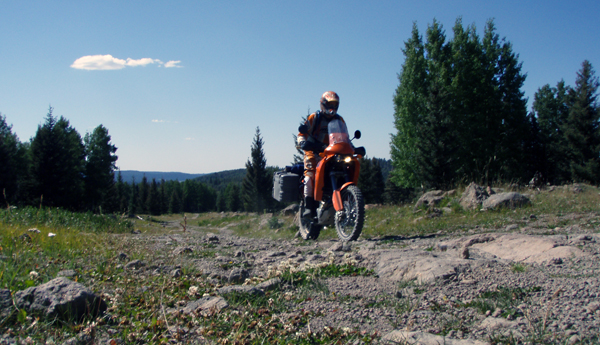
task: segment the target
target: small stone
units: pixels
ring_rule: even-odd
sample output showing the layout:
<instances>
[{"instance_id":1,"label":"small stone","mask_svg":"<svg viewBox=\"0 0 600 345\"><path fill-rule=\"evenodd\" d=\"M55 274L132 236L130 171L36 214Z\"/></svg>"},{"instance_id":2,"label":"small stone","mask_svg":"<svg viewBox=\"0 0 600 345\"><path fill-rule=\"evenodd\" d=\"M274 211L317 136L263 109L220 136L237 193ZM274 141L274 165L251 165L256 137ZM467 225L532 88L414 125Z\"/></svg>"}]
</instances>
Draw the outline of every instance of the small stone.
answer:
<instances>
[{"instance_id":1,"label":"small stone","mask_svg":"<svg viewBox=\"0 0 600 345\"><path fill-rule=\"evenodd\" d=\"M469 249L468 247L464 247L461 252L460 254L461 258L465 259L469 259L470 256Z\"/></svg>"}]
</instances>

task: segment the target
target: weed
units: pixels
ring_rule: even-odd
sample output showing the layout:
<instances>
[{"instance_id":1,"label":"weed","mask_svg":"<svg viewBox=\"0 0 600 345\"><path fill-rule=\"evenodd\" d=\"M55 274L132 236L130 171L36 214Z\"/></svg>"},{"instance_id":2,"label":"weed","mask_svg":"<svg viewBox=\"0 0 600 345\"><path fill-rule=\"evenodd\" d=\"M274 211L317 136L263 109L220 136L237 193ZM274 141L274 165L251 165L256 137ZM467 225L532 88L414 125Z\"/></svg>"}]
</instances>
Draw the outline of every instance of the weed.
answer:
<instances>
[{"instance_id":1,"label":"weed","mask_svg":"<svg viewBox=\"0 0 600 345\"><path fill-rule=\"evenodd\" d=\"M526 266L521 263L515 262L517 263L512 263L510 266L510 270L515 273L522 273L526 272L527 268L527 266Z\"/></svg>"}]
</instances>

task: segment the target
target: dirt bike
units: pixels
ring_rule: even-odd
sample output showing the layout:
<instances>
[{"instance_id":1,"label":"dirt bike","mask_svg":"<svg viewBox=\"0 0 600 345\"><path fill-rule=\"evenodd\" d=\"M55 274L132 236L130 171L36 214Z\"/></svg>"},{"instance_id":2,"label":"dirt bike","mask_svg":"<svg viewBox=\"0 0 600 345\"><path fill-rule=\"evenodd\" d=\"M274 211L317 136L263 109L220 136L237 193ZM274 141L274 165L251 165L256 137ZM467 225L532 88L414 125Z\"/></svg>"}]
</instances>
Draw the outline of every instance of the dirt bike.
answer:
<instances>
[{"instance_id":1,"label":"dirt bike","mask_svg":"<svg viewBox=\"0 0 600 345\"><path fill-rule=\"evenodd\" d=\"M334 119L328 123L329 143L328 147L313 140L313 148L305 145L304 149L309 149L322 157L315 170L314 185L314 200L318 204L315 217L302 217L305 209L303 192L304 182L301 178L299 188L301 201L298 213L298 220L299 232L303 239L317 239L322 229L327 226L335 225L338 236L342 241L352 241L357 240L361 233L364 224L365 210L364 200L361 191L357 186L360 170L359 159L366 155L364 147L355 148L351 143L346 125L341 119ZM300 133L308 135L308 129L306 125L302 125L299 129ZM358 140L361 136L360 131L356 131L354 138Z\"/></svg>"}]
</instances>

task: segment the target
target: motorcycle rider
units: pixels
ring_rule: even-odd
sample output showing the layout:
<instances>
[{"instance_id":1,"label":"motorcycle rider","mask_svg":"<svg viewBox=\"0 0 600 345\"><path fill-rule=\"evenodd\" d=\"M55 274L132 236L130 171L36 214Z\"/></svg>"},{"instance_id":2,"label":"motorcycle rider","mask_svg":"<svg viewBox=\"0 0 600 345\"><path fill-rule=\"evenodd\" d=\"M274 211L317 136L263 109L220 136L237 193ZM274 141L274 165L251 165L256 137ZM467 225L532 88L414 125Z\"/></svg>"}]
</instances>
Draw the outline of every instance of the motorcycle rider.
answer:
<instances>
[{"instance_id":1,"label":"motorcycle rider","mask_svg":"<svg viewBox=\"0 0 600 345\"><path fill-rule=\"evenodd\" d=\"M297 137L297 148L302 148L304 151L304 174L305 178L304 193L305 210L302 217L315 217L316 203L314 199L314 190L315 170L320 159L319 152L329 145L328 124L334 119L339 119L344 122L342 117L337 114L340 98L334 91L327 91L322 96L320 100L320 110L309 115L305 123L308 128L308 134L299 133Z\"/></svg>"}]
</instances>

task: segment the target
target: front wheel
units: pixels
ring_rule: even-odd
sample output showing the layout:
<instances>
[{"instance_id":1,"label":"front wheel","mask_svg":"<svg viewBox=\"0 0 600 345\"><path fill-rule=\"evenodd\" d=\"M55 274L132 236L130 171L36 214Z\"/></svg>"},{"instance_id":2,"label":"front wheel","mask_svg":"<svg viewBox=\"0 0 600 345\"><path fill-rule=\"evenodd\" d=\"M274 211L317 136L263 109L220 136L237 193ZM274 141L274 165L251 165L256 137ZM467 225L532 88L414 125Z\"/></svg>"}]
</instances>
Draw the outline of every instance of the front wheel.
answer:
<instances>
[{"instance_id":1,"label":"front wheel","mask_svg":"<svg viewBox=\"0 0 600 345\"><path fill-rule=\"evenodd\" d=\"M365 213L364 200L360 189L354 185L350 185L341 192L341 197L344 209L344 210L336 212L335 221L335 225L338 236L342 241L352 241L357 240L361 233L363 228Z\"/></svg>"},{"instance_id":2,"label":"front wheel","mask_svg":"<svg viewBox=\"0 0 600 345\"><path fill-rule=\"evenodd\" d=\"M315 225L312 218L308 217L301 217L305 210L304 201L302 201L299 208L298 215L298 220L299 232L301 236L304 240L316 240L320 234L321 226Z\"/></svg>"}]
</instances>

